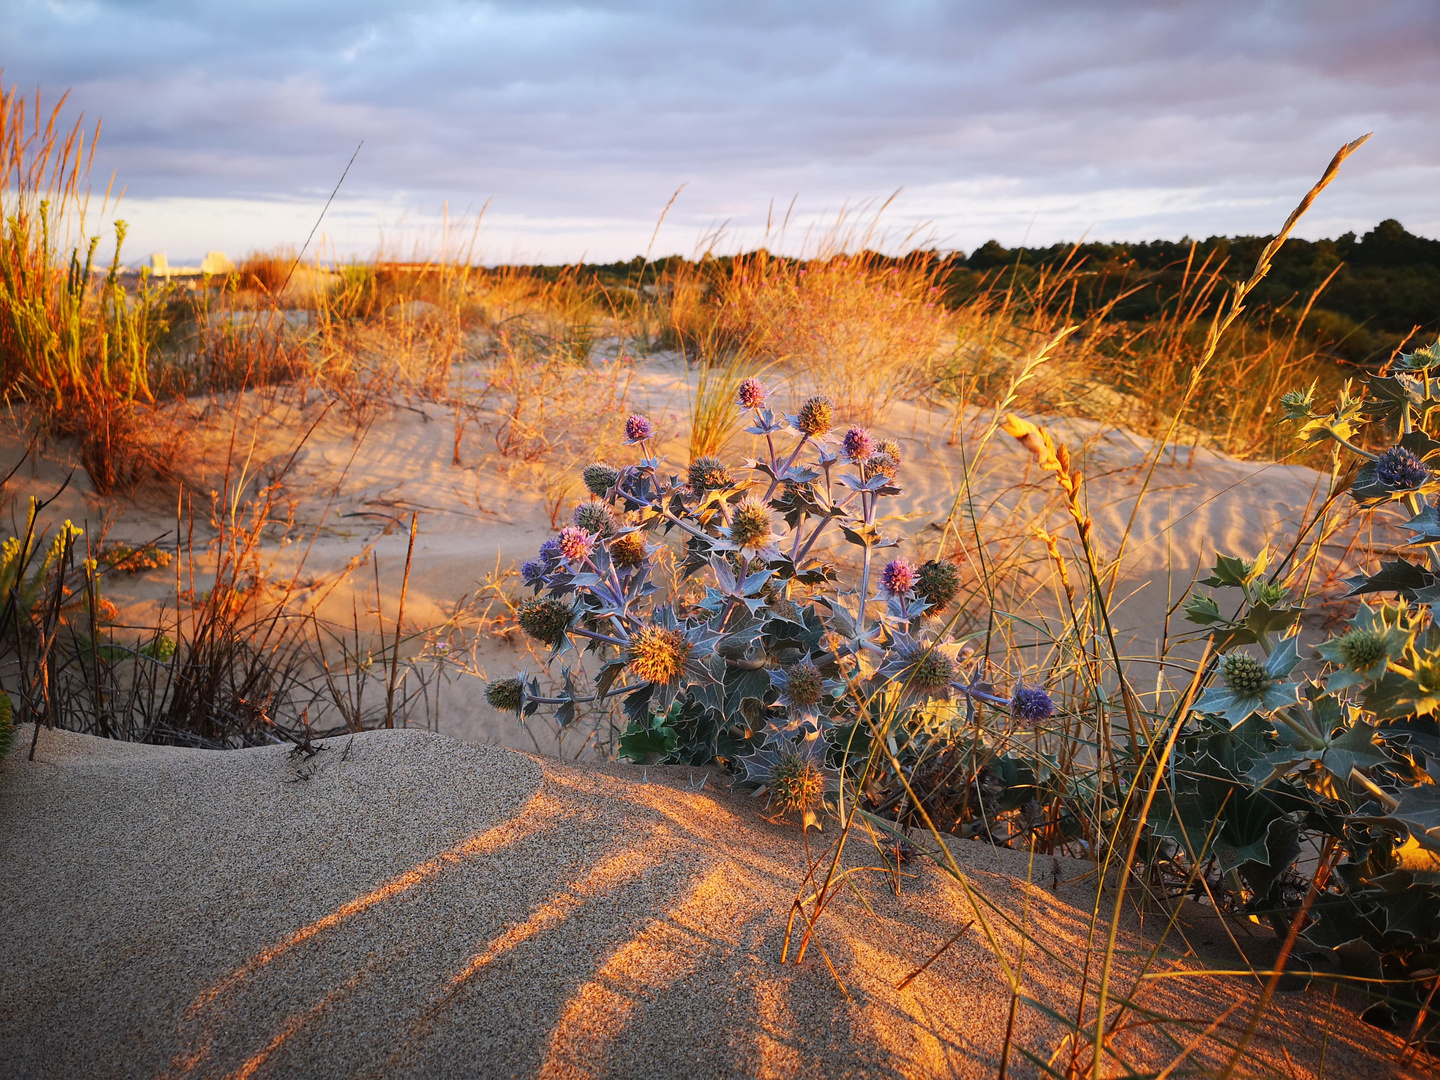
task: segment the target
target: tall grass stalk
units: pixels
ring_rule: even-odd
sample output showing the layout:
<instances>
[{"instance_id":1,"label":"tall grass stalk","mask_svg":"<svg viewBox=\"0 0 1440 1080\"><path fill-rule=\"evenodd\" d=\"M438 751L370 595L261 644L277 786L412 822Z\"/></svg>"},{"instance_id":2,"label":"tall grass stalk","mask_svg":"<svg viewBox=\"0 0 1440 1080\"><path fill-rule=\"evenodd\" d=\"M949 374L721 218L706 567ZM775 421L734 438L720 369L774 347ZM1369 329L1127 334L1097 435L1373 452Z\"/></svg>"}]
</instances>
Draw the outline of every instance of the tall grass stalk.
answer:
<instances>
[{"instance_id":1,"label":"tall grass stalk","mask_svg":"<svg viewBox=\"0 0 1440 1080\"><path fill-rule=\"evenodd\" d=\"M1077 748L1061 755L1074 768L1093 755L1096 772L1094 816L1087 833L1102 850L1097 867L1099 883L1084 956L1068 958L1077 978L1078 1012L1065 1021L1071 1032L1069 1075L1102 1076L1109 1043L1126 1012L1141 1010L1154 1022L1168 1022L1138 1005L1139 982L1126 991L1115 985L1122 916L1138 851L1150 814L1169 776L1168 765L1187 717L1211 667L1209 644L1197 660L1179 665L1188 675L1152 725L1118 644L1112 619L1120 558L1139 509L1134 510L1118 551L1104 554L1097 549L1081 473L1068 452L1035 423L1012 416L1002 422L997 414L981 435L978 448L999 428L1024 443L1042 470L1054 475L1075 537L1075 549L1087 579L1083 605L1068 591L1074 656L1085 659L1076 669L1092 706L1093 741L1076 732ZM1047 947L1023 926L986 903L972 887L911 781L919 770L900 761L893 738L902 685L894 698L863 702L858 711L869 727L869 748L848 799L841 800L841 831L823 857L824 870L812 861L813 887L809 879L795 899L782 956L788 959L797 916L802 924L793 958L802 959L824 913L847 879L839 858L856 826L902 837L895 823L862 809L860 794L883 764L894 777L934 845L933 858L957 883L1009 986L1012 998L1059 1020L1061 1014L1024 991L1023 950ZM1244 309L1246 297L1264 276L1275 250L1363 138L1342 148L1260 259L1254 273L1236 286L1210 320L1202 349L1165 431L1142 468L1141 500L1188 403L1201 393L1208 369ZM1269 978L1239 1039L1222 1039L1212 1023L1197 1038L1216 1040L1225 1051L1224 1075L1229 1077L1246 1054L1277 980ZM1010 957L1002 946L996 918L1019 936L1021 957ZM1039 367L1038 358L1023 366L1003 400L1015 401L1018 383L1028 382ZM1167 1071L1196 1051L1196 1040L1180 1040L1183 1051ZM1111 694L1117 695L1125 733L1118 738ZM969 516L977 522L976 547L984 548L973 504ZM1140 971L1142 976L1158 955L1158 944ZM1192 857L1192 876L1198 872L1204 853ZM1162 674L1169 644L1161 642ZM1040 841L1033 835L1027 844L1033 853ZM1299 548L1307 528L1296 541L1291 555ZM1037 355L1050 355L1058 341ZM943 630L954 628L958 611ZM964 480L959 492L974 490ZM1157 682L1157 710L1163 681ZM1058 549L1047 533L1047 548ZM1044 1060L1025 1052L1038 1066Z\"/></svg>"},{"instance_id":2,"label":"tall grass stalk","mask_svg":"<svg viewBox=\"0 0 1440 1080\"><path fill-rule=\"evenodd\" d=\"M103 237L87 232L91 215L88 174L99 132L98 122L87 138L82 116L67 127L63 119L65 97L44 113L38 93L32 99L0 88L0 394L12 401L25 400L36 412L35 420L51 433L79 438L84 463L101 493L130 483L163 463L163 451L132 414L137 403L153 403L149 363L156 341L166 328L161 293L142 275L132 295L119 280L126 223L114 222L114 250L105 274L96 281L96 256ZM97 211L103 217L112 207L108 190Z\"/></svg>"}]
</instances>

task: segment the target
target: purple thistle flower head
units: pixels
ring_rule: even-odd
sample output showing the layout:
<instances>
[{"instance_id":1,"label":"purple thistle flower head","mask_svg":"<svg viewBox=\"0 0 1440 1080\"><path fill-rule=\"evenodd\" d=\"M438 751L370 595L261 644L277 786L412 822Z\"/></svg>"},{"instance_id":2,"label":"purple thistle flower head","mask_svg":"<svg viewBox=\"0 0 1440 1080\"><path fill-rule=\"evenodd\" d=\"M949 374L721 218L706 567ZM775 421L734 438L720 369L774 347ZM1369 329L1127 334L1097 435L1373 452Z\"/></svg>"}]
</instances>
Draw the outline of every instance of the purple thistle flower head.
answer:
<instances>
[{"instance_id":1,"label":"purple thistle flower head","mask_svg":"<svg viewBox=\"0 0 1440 1080\"><path fill-rule=\"evenodd\" d=\"M1011 701L1011 713L1016 719L1032 724L1048 718L1054 714L1055 710L1054 704L1049 694L1039 687L1027 687L1022 684L1015 691Z\"/></svg>"},{"instance_id":2,"label":"purple thistle flower head","mask_svg":"<svg viewBox=\"0 0 1440 1080\"><path fill-rule=\"evenodd\" d=\"M1395 489L1411 489L1420 487L1428 477L1429 472L1419 457L1412 451L1402 446L1395 446L1383 452L1375 462L1375 475L1377 480L1387 487Z\"/></svg>"},{"instance_id":3,"label":"purple thistle flower head","mask_svg":"<svg viewBox=\"0 0 1440 1080\"><path fill-rule=\"evenodd\" d=\"M561 551L558 539L554 538L550 538L543 542L539 550L539 558L552 565L560 560L561 556Z\"/></svg>"},{"instance_id":4,"label":"purple thistle flower head","mask_svg":"<svg viewBox=\"0 0 1440 1080\"><path fill-rule=\"evenodd\" d=\"M842 446L845 456L852 462L859 462L868 457L873 449L873 442L870 432L859 426L854 426L848 430L844 437Z\"/></svg>"},{"instance_id":5,"label":"purple thistle flower head","mask_svg":"<svg viewBox=\"0 0 1440 1080\"><path fill-rule=\"evenodd\" d=\"M908 559L902 557L891 561L884 567L881 577L881 588L891 596L902 596L913 592L918 579L918 571Z\"/></svg>"},{"instance_id":6,"label":"purple thistle flower head","mask_svg":"<svg viewBox=\"0 0 1440 1080\"><path fill-rule=\"evenodd\" d=\"M527 586L534 586L542 583L550 569L549 563L544 558L537 558L524 562L520 569L522 581Z\"/></svg>"},{"instance_id":7,"label":"purple thistle flower head","mask_svg":"<svg viewBox=\"0 0 1440 1080\"><path fill-rule=\"evenodd\" d=\"M750 409L763 409L767 400L767 389L756 377L748 377L739 384L737 395L737 403L741 408Z\"/></svg>"},{"instance_id":8,"label":"purple thistle flower head","mask_svg":"<svg viewBox=\"0 0 1440 1080\"><path fill-rule=\"evenodd\" d=\"M568 565L575 566L582 564L595 550L596 538L594 534L572 525L561 530L558 539L558 544L561 556Z\"/></svg>"},{"instance_id":9,"label":"purple thistle flower head","mask_svg":"<svg viewBox=\"0 0 1440 1080\"><path fill-rule=\"evenodd\" d=\"M624 429L626 443L637 443L651 438L654 433L654 427L651 421L646 417L638 415L632 415L626 420Z\"/></svg>"}]
</instances>

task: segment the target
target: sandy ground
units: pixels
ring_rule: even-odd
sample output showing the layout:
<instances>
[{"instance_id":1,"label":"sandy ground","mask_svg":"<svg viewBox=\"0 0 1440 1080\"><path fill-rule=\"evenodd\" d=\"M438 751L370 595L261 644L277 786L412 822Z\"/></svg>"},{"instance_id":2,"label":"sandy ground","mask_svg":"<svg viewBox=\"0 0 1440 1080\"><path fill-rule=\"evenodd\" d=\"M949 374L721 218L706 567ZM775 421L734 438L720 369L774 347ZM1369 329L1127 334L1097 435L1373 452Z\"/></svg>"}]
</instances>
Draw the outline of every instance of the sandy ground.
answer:
<instances>
[{"instance_id":1,"label":"sandy ground","mask_svg":"<svg viewBox=\"0 0 1440 1080\"><path fill-rule=\"evenodd\" d=\"M0 774L0 1075L7 1077L796 1077L995 1077L1012 1000L998 955L1021 974L1009 1076L1037 1076L1031 1055L1068 1061L1060 1025L1026 1001L1073 1010L1094 893L1086 865L1062 860L1031 870L1024 855L963 843L955 849L972 896L919 859L908 864L898 898L886 874L858 870L826 916L803 964L779 963L788 910L802 886L806 859L796 827L766 823L753 801L718 790L721 778L695 769L570 765L416 731L375 732L330 741L306 761L279 747L221 753L122 744L42 730L35 762L25 760L31 729L22 728ZM1424 1075L1397 1067L1398 1040L1358 1023L1321 985L1278 997L1237 1076L1316 1076L1358 1078ZM1162 1067L1232 1005L1238 1006L1182 1065L1214 1069L1248 1018L1254 979L1207 977L1146 982L1137 999L1160 1023L1132 1023L1114 1039L1104 1074ZM1127 916L1114 986L1127 994L1148 937ZM977 915L994 931L993 948L977 923L902 991L894 987ZM843 866L876 866L875 850L854 844ZM1194 966L1165 951L1152 971ZM1033 937L1021 967L1017 922ZM1202 927L1191 940L1200 956L1213 951Z\"/></svg>"},{"instance_id":2,"label":"sandy ground","mask_svg":"<svg viewBox=\"0 0 1440 1080\"><path fill-rule=\"evenodd\" d=\"M50 496L69 473L72 483L46 511L47 519L108 524L111 539L174 544L177 532L202 550L210 535L202 520L208 493L220 487L228 460L248 491L281 476L284 505L293 506L300 542L266 547L271 573L285 581L304 555L298 596L347 633L357 621L363 635L373 635L378 616L393 626L412 513L420 515L406 603L406 627L413 632L442 623L466 597L491 605L498 595L490 585L535 552L552 530L542 491L546 468L501 457L491 430L466 418L455 465L456 418L452 410L427 402L397 401L361 423L335 400L312 388L302 403L285 394L249 395L238 404L218 401L185 423L193 436L177 466L198 508L193 532L188 514L177 521L173 490L145 489L125 503L96 497L72 455L54 447L32 458L7 485L3 513L19 519L29 495ZM1115 622L1121 648L1131 658L1154 657L1167 615L1217 551L1252 556L1265 544L1284 545L1326 489L1327 478L1305 467L1237 461L1205 449L1172 448L1147 476L1153 443L1085 420L1046 420L1057 438L1074 448L1087 476L1087 498L1102 556L1123 552ZM1059 609L1051 569L1032 533L1042 523L1064 538L1074 534L1057 510L1052 479L1035 469L1027 452L993 427L989 414L967 412L958 426L944 409L903 401L893 404L884 432L900 440L905 458L892 520L885 524L909 554L927 558L940 546L974 555L973 524L957 507L957 492L974 500L985 542L1000 551L1021 546L1017 591L999 599L1006 610L1053 617ZM666 462L678 473L687 464L689 390L682 364L661 355L637 364L629 384L631 407L655 419ZM559 748L541 724L528 730L486 706L473 679L463 678L442 688L439 710L424 722L463 740L554 752ZM121 605L122 621L144 626L176 596L173 572L156 571L107 583L107 595ZM503 675L538 664L512 641L487 634L480 640L476 661L489 675ZM0 463L17 461L26 446L18 430L0 437ZM479 382L482 370L473 365L456 368L456 383ZM560 505L561 519L583 492L577 478ZM751 450L742 434L729 449L736 460ZM1137 671L1136 685L1153 685L1153 676ZM1169 631L1190 629L1176 616Z\"/></svg>"}]
</instances>

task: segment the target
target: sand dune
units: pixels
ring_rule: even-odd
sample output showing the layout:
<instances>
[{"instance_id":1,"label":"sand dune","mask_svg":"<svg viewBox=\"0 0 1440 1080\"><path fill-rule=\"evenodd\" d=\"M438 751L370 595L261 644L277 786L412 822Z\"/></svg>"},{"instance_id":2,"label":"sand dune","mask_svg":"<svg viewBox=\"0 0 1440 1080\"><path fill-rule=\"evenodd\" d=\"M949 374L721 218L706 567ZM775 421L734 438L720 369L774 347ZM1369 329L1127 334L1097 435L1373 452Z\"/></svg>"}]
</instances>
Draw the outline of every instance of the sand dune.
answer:
<instances>
[{"instance_id":1,"label":"sand dune","mask_svg":"<svg viewBox=\"0 0 1440 1080\"><path fill-rule=\"evenodd\" d=\"M201 508L232 460L252 489L284 473L284 500L292 504L306 542L264 550L270 571L283 580L305 556L299 598L345 629L359 610L362 630L372 629L376 576L392 619L406 554L410 513L420 516L406 610L411 628L439 624L463 596L484 592L485 580L530 558L552 530L540 480L545 469L498 455L492 432L469 424L460 438L461 464L455 466L455 414L443 405L397 399L361 424L332 398L314 390L301 402L291 393L250 393L236 405L219 399L187 420L193 438L178 466ZM1328 485L1326 475L1295 465L1240 461L1204 448L1168 447L1151 473L1152 441L1086 420L1042 418L1076 454L1087 475L1087 494L1102 557L1125 550L1114 621L1123 652L1153 658L1166 615L1216 553L1255 554L1263 544L1286 545ZM1032 566L1022 593L1001 600L1029 617L1058 611L1050 570L1029 533L1040 523L1066 538L1071 531L1055 503L1053 481L1033 467L1027 452L993 427L990 413L969 409L957 424L948 410L901 400L892 406L884 432L900 440L904 461L893 518L886 526L910 553L932 553L941 539L973 548L973 526L955 509L960 480L971 464L971 488L986 544L1027 542ZM111 523L111 536L132 543L175 535L174 496L143 490L128 504L96 497L73 461L54 448L9 482L13 514L26 494L51 495L68 474L72 484L48 510L50 519ZM661 454L677 473L686 465L690 383L676 357L660 356L637 362L628 387L632 407L657 419ZM442 696L438 729L467 741L529 748L558 749L539 725L526 732L509 716L490 710L472 685L460 684ZM147 625L164 604L174 608L174 576L158 572L112 583L108 593L130 625ZM502 640L481 643L480 660L490 674L507 674L532 661ZM332 588L338 576L369 551L377 561ZM0 448L4 459L18 459L25 442L13 432ZM457 384L481 378L481 367L466 363L454 371ZM562 516L584 492L577 479L559 509ZM201 520L192 534L198 550L210 538ZM747 436L739 436L729 454L744 456ZM1175 618L1170 633L1188 627Z\"/></svg>"},{"instance_id":2,"label":"sand dune","mask_svg":"<svg viewBox=\"0 0 1440 1080\"><path fill-rule=\"evenodd\" d=\"M407 624L418 629L442 621L461 597L483 591L486 578L531 557L552 529L541 486L542 467L500 457L491 430L466 424L455 466L455 412L432 402L396 400L361 424L334 400L313 389L301 403L293 393L245 395L238 406L218 399L187 423L193 436L179 467L202 510L207 492L219 486L229 457L256 487L283 473L284 495L309 542L265 549L270 568L282 580L305 557L300 599L343 628L359 610L363 631L370 631L376 578L391 619L404 565L411 513L420 515L407 603ZM1151 473L1152 441L1088 421L1042 418L1076 453L1087 475L1087 496L1102 557L1125 548L1115 623L1123 651L1133 656L1153 656L1169 610L1218 551L1252 556L1266 542L1283 547L1327 488L1327 477L1306 467L1236 460L1203 448L1169 447ZM1022 594L1001 600L1030 616L1057 611L1049 567L1029 533L1041 523L1065 538L1072 532L1056 507L1053 481L1033 467L1027 452L993 427L991 414L971 409L957 423L945 409L900 400L893 405L884 432L900 440L904 458L894 519L885 525L910 553L932 554L942 537L973 549L973 527L956 509L956 493L969 463L973 497L987 544L1025 542L1034 565ZM54 520L111 521L111 537L137 543L166 535L172 544L176 525L173 496L144 490L127 504L98 498L62 452L54 449L11 481L7 495L50 494L71 471L71 486L46 513ZM660 451L676 473L686 466L690 390L683 364L663 355L637 362L629 386L631 406L657 421ZM512 718L489 709L471 682L445 692L438 717L439 729L467 741L532 748L536 743ZM144 626L174 595L174 575L157 572L110 585L126 622ZM486 640L478 657L490 674L505 675L532 661L504 641ZM378 560L333 589L330 583L367 550ZM481 378L483 368L469 363L454 370L456 385ZM17 459L25 443L13 433L0 448L6 461ZM531 725L546 753L557 747L540 726ZM198 549L210 538L201 520L193 534ZM577 478L560 515L583 494ZM729 449L737 459L749 451L743 435Z\"/></svg>"},{"instance_id":3,"label":"sand dune","mask_svg":"<svg viewBox=\"0 0 1440 1080\"><path fill-rule=\"evenodd\" d=\"M787 916L806 867L798 829L765 822L753 801L722 791L722 777L692 769L574 766L416 731L375 732L328 741L307 761L280 747L219 753L130 745L45 729L34 763L26 760L30 729L22 728L0 774L0 1075L21 1077L482 1076L624 1077L995 1076L1011 998L996 956L973 927L904 991L894 987L975 915L970 899L922 859L909 862L899 898L884 874L860 872L823 921L817 943L800 966L779 963ZM1035 937L1022 966L1024 994L1071 1009L1094 890L1085 863L1044 860L1029 886L1026 856L966 842L955 850L1007 961L1018 962L1017 920ZM1320 985L1276 999L1242 1076L1312 1075L1323 1052L1327 1077L1419 1076L1393 1068L1398 1040L1362 1025ZM1208 978L1150 982L1140 1000L1155 1012L1207 1021L1239 1001L1222 1033L1242 1028L1255 980ZM1169 1061L1198 1028L1136 1026L1115 1039L1116 1060L1137 1068ZM1063 1038L1059 1024L1021 1004L1010 1076L1037 1074L1022 1050L1047 1058ZM1121 984L1127 988L1145 939L1131 918L1122 937ZM854 845L847 866L877 865L874 851ZM1187 1064L1216 1064L1218 1049L1207 1042Z\"/></svg>"}]
</instances>

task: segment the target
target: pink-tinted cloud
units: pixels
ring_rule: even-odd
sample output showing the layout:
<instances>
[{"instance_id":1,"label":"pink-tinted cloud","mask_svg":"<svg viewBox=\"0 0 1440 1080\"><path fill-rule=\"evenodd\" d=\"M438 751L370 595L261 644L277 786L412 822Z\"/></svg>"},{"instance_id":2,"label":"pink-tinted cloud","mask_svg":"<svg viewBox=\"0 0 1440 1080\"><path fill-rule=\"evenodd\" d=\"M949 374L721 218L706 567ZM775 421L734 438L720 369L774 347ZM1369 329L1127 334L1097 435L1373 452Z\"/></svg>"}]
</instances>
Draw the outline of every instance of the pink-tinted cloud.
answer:
<instances>
[{"instance_id":1,"label":"pink-tinted cloud","mask_svg":"<svg viewBox=\"0 0 1440 1080\"><path fill-rule=\"evenodd\" d=\"M669 246L727 218L743 231L762 222L771 198L816 210L905 189L896 212L930 218L941 242L968 247L992 234L1009 243L1089 234L1104 237L1272 230L1338 144L1368 129L1377 134L1307 226L1312 234L1397 217L1418 231L1440 232L1433 191L1440 172L1440 12L1433 0L1136 2L634 3L298 2L28 2L0 2L0 39L7 41L5 83L73 90L73 102L106 121L100 165L116 171L135 199L322 200L358 140L367 144L345 191L359 203L479 206L538 223L554 256L629 254L644 247L658 211L678 182L691 182L668 222ZM600 242L581 223L610 221Z\"/></svg>"}]
</instances>

